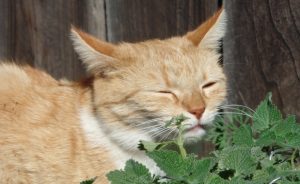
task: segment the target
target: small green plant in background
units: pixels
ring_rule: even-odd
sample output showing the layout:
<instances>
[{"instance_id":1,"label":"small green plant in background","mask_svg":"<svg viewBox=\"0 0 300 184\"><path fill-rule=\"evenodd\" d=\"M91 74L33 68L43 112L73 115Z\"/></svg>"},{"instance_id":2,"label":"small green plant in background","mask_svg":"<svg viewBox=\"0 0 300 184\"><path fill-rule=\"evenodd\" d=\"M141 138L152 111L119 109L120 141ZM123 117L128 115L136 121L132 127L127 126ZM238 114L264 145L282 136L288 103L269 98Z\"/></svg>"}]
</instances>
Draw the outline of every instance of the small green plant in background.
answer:
<instances>
[{"instance_id":1,"label":"small green plant in background","mask_svg":"<svg viewBox=\"0 0 300 184\"><path fill-rule=\"evenodd\" d=\"M96 179L96 177L91 179L90 179L80 182L80 184L93 184Z\"/></svg>"},{"instance_id":2,"label":"small green plant in background","mask_svg":"<svg viewBox=\"0 0 300 184\"><path fill-rule=\"evenodd\" d=\"M182 133L182 128L185 117L181 115L173 118L165 126L177 126L179 132L178 137L174 140L156 143L152 142L141 141L139 148L146 151L146 155L155 161L157 165L166 175L162 176L151 175L148 169L143 165L133 160L128 160L124 169L112 171L107 174L107 178L114 184L220 184L300 184L300 125L296 123L296 116L288 116L284 118L278 109L271 101L271 93L265 98L255 110L246 107L238 109L234 113L217 118L214 124L208 134L208 139L216 145L216 150L207 157L199 159L195 154L187 154L183 146ZM179 151L168 150L168 145L172 144L177 146Z\"/></svg>"}]
</instances>

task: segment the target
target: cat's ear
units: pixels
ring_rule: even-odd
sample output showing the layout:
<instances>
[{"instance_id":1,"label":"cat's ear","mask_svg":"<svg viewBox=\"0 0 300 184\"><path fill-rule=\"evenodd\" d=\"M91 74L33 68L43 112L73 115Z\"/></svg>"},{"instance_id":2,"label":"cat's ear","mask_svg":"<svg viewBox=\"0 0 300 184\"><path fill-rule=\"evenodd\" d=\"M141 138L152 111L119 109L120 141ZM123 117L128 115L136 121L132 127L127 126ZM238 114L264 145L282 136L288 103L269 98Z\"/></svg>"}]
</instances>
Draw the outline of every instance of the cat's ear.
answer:
<instances>
[{"instance_id":1,"label":"cat's ear","mask_svg":"<svg viewBox=\"0 0 300 184\"><path fill-rule=\"evenodd\" d=\"M221 40L225 33L226 21L226 14L225 10L222 8L216 12L212 17L198 27L193 31L189 32L185 35L186 38L191 41L194 45L199 47L202 48L217 49L219 46L219 41Z\"/></svg>"},{"instance_id":2,"label":"cat's ear","mask_svg":"<svg viewBox=\"0 0 300 184\"><path fill-rule=\"evenodd\" d=\"M102 72L103 69L107 69L115 63L117 59L115 59L112 55L116 48L116 46L110 43L103 41L100 40L84 32L72 26L71 31L71 38L73 42L74 48L80 58L84 63L86 65L89 72L94 73Z\"/></svg>"}]
</instances>

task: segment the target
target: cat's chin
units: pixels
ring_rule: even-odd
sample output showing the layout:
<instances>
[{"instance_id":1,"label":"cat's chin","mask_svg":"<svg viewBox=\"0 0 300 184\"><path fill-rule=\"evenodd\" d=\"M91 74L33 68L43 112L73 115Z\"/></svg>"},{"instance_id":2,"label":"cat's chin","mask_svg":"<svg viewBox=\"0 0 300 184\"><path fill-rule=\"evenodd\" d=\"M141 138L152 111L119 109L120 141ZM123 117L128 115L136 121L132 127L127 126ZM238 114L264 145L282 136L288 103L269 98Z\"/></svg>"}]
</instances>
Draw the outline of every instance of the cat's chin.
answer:
<instances>
[{"instance_id":1,"label":"cat's chin","mask_svg":"<svg viewBox=\"0 0 300 184\"><path fill-rule=\"evenodd\" d=\"M194 142L197 141L201 140L201 138L205 135L206 131L199 125L195 125L195 126L188 129L184 131L183 137L186 143Z\"/></svg>"}]
</instances>

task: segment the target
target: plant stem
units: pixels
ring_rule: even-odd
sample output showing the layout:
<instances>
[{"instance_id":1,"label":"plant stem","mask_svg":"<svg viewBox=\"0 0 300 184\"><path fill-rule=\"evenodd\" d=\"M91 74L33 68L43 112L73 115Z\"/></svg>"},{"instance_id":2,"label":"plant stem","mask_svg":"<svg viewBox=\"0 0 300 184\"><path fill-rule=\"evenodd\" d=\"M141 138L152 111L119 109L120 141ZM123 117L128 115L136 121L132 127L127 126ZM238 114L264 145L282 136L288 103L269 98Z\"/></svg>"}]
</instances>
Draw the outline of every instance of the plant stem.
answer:
<instances>
[{"instance_id":1,"label":"plant stem","mask_svg":"<svg viewBox=\"0 0 300 184\"><path fill-rule=\"evenodd\" d=\"M171 144L175 144L176 146L176 142L174 141L165 141L160 143L162 144L161 148L160 146L158 150L160 150L167 146Z\"/></svg>"},{"instance_id":2,"label":"plant stem","mask_svg":"<svg viewBox=\"0 0 300 184\"><path fill-rule=\"evenodd\" d=\"M179 133L177 138L176 141L177 144L181 155L183 158L186 158L187 153L186 152L185 147L184 149L183 143L182 132L183 130L181 125L179 125L178 130L179 128Z\"/></svg>"},{"instance_id":3,"label":"plant stem","mask_svg":"<svg viewBox=\"0 0 300 184\"><path fill-rule=\"evenodd\" d=\"M295 168L295 163L294 162L297 151L297 149L295 149L292 154L291 159L291 164L293 171Z\"/></svg>"}]
</instances>

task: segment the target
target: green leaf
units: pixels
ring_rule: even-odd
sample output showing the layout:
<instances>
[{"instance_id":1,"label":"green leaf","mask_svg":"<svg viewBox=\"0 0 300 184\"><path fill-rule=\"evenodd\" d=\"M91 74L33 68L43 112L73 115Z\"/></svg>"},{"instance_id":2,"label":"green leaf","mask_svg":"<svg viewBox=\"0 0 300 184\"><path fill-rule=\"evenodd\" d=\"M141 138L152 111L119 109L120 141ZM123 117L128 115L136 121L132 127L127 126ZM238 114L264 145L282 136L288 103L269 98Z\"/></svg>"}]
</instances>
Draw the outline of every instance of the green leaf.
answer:
<instances>
[{"instance_id":1,"label":"green leaf","mask_svg":"<svg viewBox=\"0 0 300 184\"><path fill-rule=\"evenodd\" d=\"M93 183L96 179L96 177L94 178L80 182L80 184L93 184Z\"/></svg>"},{"instance_id":2,"label":"green leaf","mask_svg":"<svg viewBox=\"0 0 300 184\"><path fill-rule=\"evenodd\" d=\"M190 184L198 184L204 182L209 174L209 172L211 169L214 163L214 161L210 158L205 158L201 160L195 160L197 159L193 157L189 157L188 160L190 167L185 169L187 170L187 180L189 183Z\"/></svg>"},{"instance_id":3,"label":"green leaf","mask_svg":"<svg viewBox=\"0 0 300 184\"><path fill-rule=\"evenodd\" d=\"M229 181L227 181L220 177L219 175L215 174L210 174L207 178L205 182L205 184L229 184Z\"/></svg>"},{"instance_id":4,"label":"green leaf","mask_svg":"<svg viewBox=\"0 0 300 184\"><path fill-rule=\"evenodd\" d=\"M275 141L276 137L274 132L270 131L266 131L262 133L257 140L256 143L257 146L267 146L272 145Z\"/></svg>"},{"instance_id":5,"label":"green leaf","mask_svg":"<svg viewBox=\"0 0 300 184\"><path fill-rule=\"evenodd\" d=\"M284 136L289 133L291 132L295 132L294 130L298 128L295 126L299 126L296 123L296 121L295 116L288 116L286 119L280 122L275 125L272 131L274 131L277 137L278 136Z\"/></svg>"},{"instance_id":6,"label":"green leaf","mask_svg":"<svg viewBox=\"0 0 300 184\"><path fill-rule=\"evenodd\" d=\"M191 155L185 158L182 158L177 152L165 150L161 150L163 151L155 151L147 153L147 155L151 158L157 163L158 167L162 169L166 174L168 177L176 181L180 181L185 182L189 184L196 184L203 183L208 175L214 163L213 159L209 158L201 159L203 160L198 160L195 156Z\"/></svg>"},{"instance_id":7,"label":"green leaf","mask_svg":"<svg viewBox=\"0 0 300 184\"><path fill-rule=\"evenodd\" d=\"M285 144L284 146L295 148L299 149L300 147L300 132L298 133L291 133L287 134L284 138L285 138Z\"/></svg>"},{"instance_id":8,"label":"green leaf","mask_svg":"<svg viewBox=\"0 0 300 184\"><path fill-rule=\"evenodd\" d=\"M252 130L250 126L251 125L241 125L238 130L236 130L233 134L233 144L237 145L241 145L252 146L254 144L253 139Z\"/></svg>"},{"instance_id":9,"label":"green leaf","mask_svg":"<svg viewBox=\"0 0 300 184\"><path fill-rule=\"evenodd\" d=\"M158 167L164 171L168 177L176 179L184 179L183 175L184 176L186 172L185 163L184 159L180 156L177 152L168 150L162 150L158 151L148 152L147 155L155 161Z\"/></svg>"},{"instance_id":10,"label":"green leaf","mask_svg":"<svg viewBox=\"0 0 300 184\"><path fill-rule=\"evenodd\" d=\"M270 176L268 171L266 170L256 170L254 174L252 180L256 182L257 183L267 183L271 181L273 179Z\"/></svg>"},{"instance_id":11,"label":"green leaf","mask_svg":"<svg viewBox=\"0 0 300 184\"><path fill-rule=\"evenodd\" d=\"M184 121L190 118L186 117L182 114L179 115L171 118L171 120L166 121L165 126L166 127L167 127L173 124L178 126Z\"/></svg>"},{"instance_id":12,"label":"green leaf","mask_svg":"<svg viewBox=\"0 0 300 184\"><path fill-rule=\"evenodd\" d=\"M269 157L268 156L265 152L263 152L261 147L257 146L255 147L251 147L251 156L255 161L256 162L262 161L263 160Z\"/></svg>"},{"instance_id":13,"label":"green leaf","mask_svg":"<svg viewBox=\"0 0 300 184\"><path fill-rule=\"evenodd\" d=\"M277 122L282 120L282 115L276 106L272 104L271 97L273 96L269 92L265 100L261 102L259 106L257 107L255 112L253 116L253 128L258 131L260 131L268 129L269 127Z\"/></svg>"},{"instance_id":14,"label":"green leaf","mask_svg":"<svg viewBox=\"0 0 300 184\"><path fill-rule=\"evenodd\" d=\"M224 149L220 152L219 159L219 165L220 169L227 170L231 169L235 171L235 176L238 176L242 174L247 175L251 174L255 170L256 166L255 160L252 158L251 153L251 147L233 146L235 147L228 147Z\"/></svg>"},{"instance_id":15,"label":"green leaf","mask_svg":"<svg viewBox=\"0 0 300 184\"><path fill-rule=\"evenodd\" d=\"M149 152L159 149L162 145L163 147L163 143L156 143L154 142L141 140L138 146L139 151L140 150L144 150Z\"/></svg>"},{"instance_id":16,"label":"green leaf","mask_svg":"<svg viewBox=\"0 0 300 184\"><path fill-rule=\"evenodd\" d=\"M126 163L124 171L122 170L117 170L109 172L107 175L108 180L111 181L111 184L151 184L153 183L153 179L148 169L143 165L133 160L128 160Z\"/></svg>"},{"instance_id":17,"label":"green leaf","mask_svg":"<svg viewBox=\"0 0 300 184\"><path fill-rule=\"evenodd\" d=\"M162 150L167 144L174 144L183 149L182 132L179 132L180 137L173 141L169 141L157 143L146 141L141 141L140 148L147 151L147 155L155 161L158 167L166 173L166 176L152 176L146 167L132 160L128 161L124 170L120 170L111 172L107 175L112 184L258 184L269 183L276 178L281 177L276 183L281 184L292 184L300 182L300 125L296 123L296 116L288 116L285 120L277 108L271 101L271 94L268 94L266 99L259 105L253 115L252 121L246 118L242 115L232 114L222 118L217 118L213 127L209 132L209 139L213 141L217 146L217 150L213 151L212 158L206 158L198 159L195 155L189 154L180 154L174 151L166 150ZM171 119L165 126L175 125L181 131L181 124L186 118L181 115ZM252 127L249 122L253 122ZM249 117L251 117L251 111Z\"/></svg>"}]
</instances>

